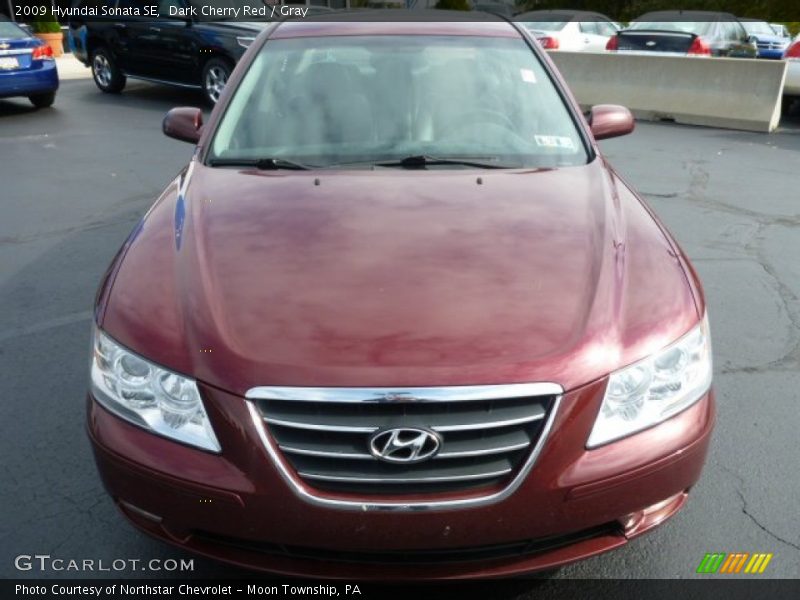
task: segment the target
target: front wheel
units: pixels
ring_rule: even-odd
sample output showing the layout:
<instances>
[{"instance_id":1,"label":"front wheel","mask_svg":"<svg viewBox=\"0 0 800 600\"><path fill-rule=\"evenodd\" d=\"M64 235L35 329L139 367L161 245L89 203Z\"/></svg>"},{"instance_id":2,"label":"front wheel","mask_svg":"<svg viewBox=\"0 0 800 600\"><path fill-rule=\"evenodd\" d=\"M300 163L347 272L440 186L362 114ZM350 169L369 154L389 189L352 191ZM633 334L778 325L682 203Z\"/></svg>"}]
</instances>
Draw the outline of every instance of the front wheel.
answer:
<instances>
[{"instance_id":1,"label":"front wheel","mask_svg":"<svg viewBox=\"0 0 800 600\"><path fill-rule=\"evenodd\" d=\"M800 97L783 96L782 101L782 116L788 116L792 113L796 104L800 108Z\"/></svg>"},{"instance_id":2,"label":"front wheel","mask_svg":"<svg viewBox=\"0 0 800 600\"><path fill-rule=\"evenodd\" d=\"M91 66L93 78L98 88L105 93L118 93L125 87L126 79L119 68L113 55L104 47L99 47L92 54Z\"/></svg>"},{"instance_id":3,"label":"front wheel","mask_svg":"<svg viewBox=\"0 0 800 600\"><path fill-rule=\"evenodd\" d=\"M55 92L51 92L47 93L39 94L29 96L30 102L37 108L44 108L52 106L54 102L56 94Z\"/></svg>"},{"instance_id":4,"label":"front wheel","mask_svg":"<svg viewBox=\"0 0 800 600\"><path fill-rule=\"evenodd\" d=\"M202 76L202 89L204 97L209 104L214 105L217 103L232 71L232 66L226 60L218 58L212 58L206 62L203 69Z\"/></svg>"}]
</instances>

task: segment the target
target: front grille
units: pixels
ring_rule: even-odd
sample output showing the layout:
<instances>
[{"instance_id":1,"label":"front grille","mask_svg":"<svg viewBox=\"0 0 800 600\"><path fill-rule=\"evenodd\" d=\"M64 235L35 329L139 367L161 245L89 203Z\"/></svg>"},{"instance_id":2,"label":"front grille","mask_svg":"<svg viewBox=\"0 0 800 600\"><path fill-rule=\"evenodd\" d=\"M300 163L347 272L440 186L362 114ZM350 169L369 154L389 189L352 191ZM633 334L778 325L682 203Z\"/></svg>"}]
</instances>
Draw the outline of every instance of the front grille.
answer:
<instances>
[{"instance_id":1,"label":"front grille","mask_svg":"<svg viewBox=\"0 0 800 600\"><path fill-rule=\"evenodd\" d=\"M221 545L261 554L299 559L350 563L396 565L426 565L520 558L535 555L603 536L623 536L619 523L613 522L576 532L560 535L493 545L448 549L402 550L373 550L355 551L329 550L255 541L229 537L203 531L193 531L193 538L198 541L216 545Z\"/></svg>"},{"instance_id":2,"label":"front grille","mask_svg":"<svg viewBox=\"0 0 800 600\"><path fill-rule=\"evenodd\" d=\"M556 399L556 394L531 394L547 384L390 390L263 388L256 405L282 455L300 478L313 487L325 491L361 494L423 494L466 491L505 485L517 475L537 445ZM441 442L439 451L430 459L414 463L384 462L370 453L370 439L377 432L396 428L415 428L435 432Z\"/></svg>"}]
</instances>

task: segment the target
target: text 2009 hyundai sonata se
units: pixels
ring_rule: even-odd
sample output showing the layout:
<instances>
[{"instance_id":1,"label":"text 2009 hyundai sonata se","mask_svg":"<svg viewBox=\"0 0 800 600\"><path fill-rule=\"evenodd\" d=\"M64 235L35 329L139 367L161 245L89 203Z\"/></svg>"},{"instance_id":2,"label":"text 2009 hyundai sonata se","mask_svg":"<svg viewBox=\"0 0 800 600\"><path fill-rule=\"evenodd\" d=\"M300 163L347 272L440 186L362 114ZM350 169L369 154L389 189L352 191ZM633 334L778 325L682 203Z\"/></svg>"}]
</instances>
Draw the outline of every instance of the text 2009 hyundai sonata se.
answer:
<instances>
[{"instance_id":1,"label":"text 2009 hyundai sonata se","mask_svg":"<svg viewBox=\"0 0 800 600\"><path fill-rule=\"evenodd\" d=\"M87 426L104 484L126 517L151 535L220 560L286 574L357 578L497 577L547 569L624 545L677 512L700 475L714 420L710 341L701 286L685 256L658 220L601 156L594 140L630 132L634 123L626 108L596 106L587 122L543 52L522 30L509 23L285 23L272 26L251 45L205 127L197 109L174 109L164 120L166 134L199 143L193 159L158 199L112 262L97 298Z\"/></svg>"}]
</instances>

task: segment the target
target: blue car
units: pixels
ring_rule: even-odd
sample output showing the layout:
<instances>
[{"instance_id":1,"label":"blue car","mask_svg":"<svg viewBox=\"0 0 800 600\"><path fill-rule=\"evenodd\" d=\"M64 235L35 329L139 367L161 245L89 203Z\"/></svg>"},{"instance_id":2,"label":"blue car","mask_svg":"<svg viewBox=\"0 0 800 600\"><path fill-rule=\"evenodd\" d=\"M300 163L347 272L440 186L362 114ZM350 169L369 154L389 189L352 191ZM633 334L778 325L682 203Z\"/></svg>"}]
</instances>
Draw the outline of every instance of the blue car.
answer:
<instances>
[{"instance_id":1,"label":"blue car","mask_svg":"<svg viewBox=\"0 0 800 600\"><path fill-rule=\"evenodd\" d=\"M767 22L755 19L739 19L750 37L756 44L758 53L757 58L776 59L781 59L785 50L788 45L788 40L776 34L772 27Z\"/></svg>"},{"instance_id":2,"label":"blue car","mask_svg":"<svg viewBox=\"0 0 800 600\"><path fill-rule=\"evenodd\" d=\"M0 14L0 98L25 96L38 108L48 107L53 104L59 84L57 69L51 48L42 41L35 37Z\"/></svg>"}]
</instances>

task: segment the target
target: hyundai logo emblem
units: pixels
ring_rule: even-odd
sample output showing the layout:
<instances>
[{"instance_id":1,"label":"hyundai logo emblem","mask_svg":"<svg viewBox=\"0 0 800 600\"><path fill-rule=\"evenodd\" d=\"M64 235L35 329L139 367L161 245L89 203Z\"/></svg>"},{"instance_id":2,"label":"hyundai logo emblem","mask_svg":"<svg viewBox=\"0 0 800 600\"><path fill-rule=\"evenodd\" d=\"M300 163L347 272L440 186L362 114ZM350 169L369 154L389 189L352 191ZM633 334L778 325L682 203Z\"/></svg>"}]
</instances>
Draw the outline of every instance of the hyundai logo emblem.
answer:
<instances>
[{"instance_id":1,"label":"hyundai logo emblem","mask_svg":"<svg viewBox=\"0 0 800 600\"><path fill-rule=\"evenodd\" d=\"M646 44L649 47L655 46L656 44L656 42L651 40L652 41L647 41Z\"/></svg>"},{"instance_id":2,"label":"hyundai logo emblem","mask_svg":"<svg viewBox=\"0 0 800 600\"><path fill-rule=\"evenodd\" d=\"M410 428L394 428L381 430L373 434L369 440L369 451L376 458L385 462L407 464L420 462L431 458L439 452L442 444L441 437L436 433L427 429L408 427Z\"/></svg>"}]
</instances>

